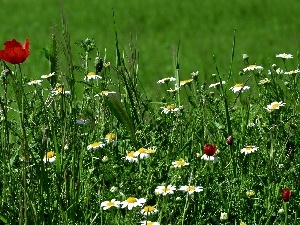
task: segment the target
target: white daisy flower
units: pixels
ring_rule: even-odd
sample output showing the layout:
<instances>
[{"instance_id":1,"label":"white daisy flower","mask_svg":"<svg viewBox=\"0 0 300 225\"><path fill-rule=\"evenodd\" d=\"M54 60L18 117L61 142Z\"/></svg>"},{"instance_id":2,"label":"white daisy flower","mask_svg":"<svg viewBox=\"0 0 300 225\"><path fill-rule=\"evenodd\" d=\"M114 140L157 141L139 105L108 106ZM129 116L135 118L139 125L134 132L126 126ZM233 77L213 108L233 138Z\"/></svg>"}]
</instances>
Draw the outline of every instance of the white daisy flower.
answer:
<instances>
[{"instance_id":1,"label":"white daisy flower","mask_svg":"<svg viewBox=\"0 0 300 225\"><path fill-rule=\"evenodd\" d=\"M174 192L176 189L176 187L171 185L167 185L169 186L157 186L155 190L155 194L160 194L164 196L168 194L174 194Z\"/></svg>"},{"instance_id":2,"label":"white daisy flower","mask_svg":"<svg viewBox=\"0 0 300 225\"><path fill-rule=\"evenodd\" d=\"M258 150L259 148L260 147L252 146L246 146L245 148L241 149L241 153L249 154Z\"/></svg>"},{"instance_id":3,"label":"white daisy flower","mask_svg":"<svg viewBox=\"0 0 300 225\"><path fill-rule=\"evenodd\" d=\"M114 145L118 144L117 143L117 136L113 133L108 133L105 137L105 141L108 143L112 143Z\"/></svg>"},{"instance_id":4,"label":"white daisy flower","mask_svg":"<svg viewBox=\"0 0 300 225\"><path fill-rule=\"evenodd\" d=\"M284 53L280 54L276 54L276 57L284 59L288 59L293 58L293 55Z\"/></svg>"},{"instance_id":5,"label":"white daisy flower","mask_svg":"<svg viewBox=\"0 0 300 225\"><path fill-rule=\"evenodd\" d=\"M215 88L220 85L220 82L217 82L217 83L209 85L209 88ZM222 84L226 84L226 82L224 81L222 81Z\"/></svg>"},{"instance_id":6,"label":"white daisy flower","mask_svg":"<svg viewBox=\"0 0 300 225\"><path fill-rule=\"evenodd\" d=\"M159 84L168 83L170 81L176 81L176 78L172 77L167 77L169 78L164 78L156 82Z\"/></svg>"},{"instance_id":7,"label":"white daisy flower","mask_svg":"<svg viewBox=\"0 0 300 225\"><path fill-rule=\"evenodd\" d=\"M179 83L180 86L188 85L194 80L192 79L187 79L189 80L184 80L180 81L180 85Z\"/></svg>"},{"instance_id":8,"label":"white daisy flower","mask_svg":"<svg viewBox=\"0 0 300 225\"><path fill-rule=\"evenodd\" d=\"M283 106L287 103L283 103L282 101L279 102L275 101L277 102L273 102L269 105L267 105L266 109L270 112L274 111L275 109L279 109L279 107Z\"/></svg>"},{"instance_id":9,"label":"white daisy flower","mask_svg":"<svg viewBox=\"0 0 300 225\"><path fill-rule=\"evenodd\" d=\"M28 85L41 85L42 81L43 80L33 80L29 82L28 81Z\"/></svg>"},{"instance_id":10,"label":"white daisy flower","mask_svg":"<svg viewBox=\"0 0 300 225\"><path fill-rule=\"evenodd\" d=\"M284 74L291 75L295 75L299 73L300 71L298 68L297 70L287 71L289 72L284 72Z\"/></svg>"},{"instance_id":11,"label":"white daisy flower","mask_svg":"<svg viewBox=\"0 0 300 225\"><path fill-rule=\"evenodd\" d=\"M229 89L230 91L231 89L234 93L239 92L243 92L248 89L250 89L250 87L249 86L245 86L243 83L239 83Z\"/></svg>"},{"instance_id":12,"label":"white daisy flower","mask_svg":"<svg viewBox=\"0 0 300 225\"><path fill-rule=\"evenodd\" d=\"M53 93L52 94L56 95L61 94L65 94L69 95L72 93L69 91L67 91L62 88L64 87L59 87L51 92Z\"/></svg>"},{"instance_id":13,"label":"white daisy flower","mask_svg":"<svg viewBox=\"0 0 300 225\"><path fill-rule=\"evenodd\" d=\"M91 80L95 80L102 79L102 77L98 75L97 76L94 72L90 72L85 76L84 80L87 81L87 82Z\"/></svg>"},{"instance_id":14,"label":"white daisy flower","mask_svg":"<svg viewBox=\"0 0 300 225\"><path fill-rule=\"evenodd\" d=\"M138 162L138 158L134 155L135 153L136 152L132 151L128 153L127 154L125 157L122 158L126 158L124 159L130 162Z\"/></svg>"},{"instance_id":15,"label":"white daisy flower","mask_svg":"<svg viewBox=\"0 0 300 225\"><path fill-rule=\"evenodd\" d=\"M188 194L193 194L195 192L199 192L203 191L203 187L201 186L182 186L177 190L180 190L184 192L188 192Z\"/></svg>"},{"instance_id":16,"label":"white daisy flower","mask_svg":"<svg viewBox=\"0 0 300 225\"><path fill-rule=\"evenodd\" d=\"M100 207L103 207L103 210L106 210L112 207L116 207L119 208L121 203L120 201L116 201L116 199L112 199L111 201L105 201L101 203Z\"/></svg>"},{"instance_id":17,"label":"white daisy flower","mask_svg":"<svg viewBox=\"0 0 300 225\"><path fill-rule=\"evenodd\" d=\"M263 67L261 66L254 65L250 65L242 70L245 72L248 71L259 70L263 70Z\"/></svg>"},{"instance_id":18,"label":"white daisy flower","mask_svg":"<svg viewBox=\"0 0 300 225\"><path fill-rule=\"evenodd\" d=\"M185 162L185 160L184 159L180 159L177 161L172 162L172 165L175 167L181 168L181 167L189 165L191 163Z\"/></svg>"},{"instance_id":19,"label":"white daisy flower","mask_svg":"<svg viewBox=\"0 0 300 225\"><path fill-rule=\"evenodd\" d=\"M141 209L141 214L145 215L146 216L153 214L154 214L158 213L158 211L155 206L144 206L142 210Z\"/></svg>"},{"instance_id":20,"label":"white daisy flower","mask_svg":"<svg viewBox=\"0 0 300 225\"><path fill-rule=\"evenodd\" d=\"M55 153L54 151L50 151L46 153L43 159L44 163L48 162L52 163L55 162L56 158Z\"/></svg>"},{"instance_id":21,"label":"white daisy flower","mask_svg":"<svg viewBox=\"0 0 300 225\"><path fill-rule=\"evenodd\" d=\"M159 107L164 110L160 113L165 113L166 114L170 113L179 112L180 110L180 108L178 107L173 106L175 105L168 105L165 107Z\"/></svg>"},{"instance_id":22,"label":"white daisy flower","mask_svg":"<svg viewBox=\"0 0 300 225\"><path fill-rule=\"evenodd\" d=\"M214 156L209 156L205 154L203 154L201 158L202 159L206 161L213 161L214 163L218 161L218 157Z\"/></svg>"},{"instance_id":23,"label":"white daisy flower","mask_svg":"<svg viewBox=\"0 0 300 225\"><path fill-rule=\"evenodd\" d=\"M147 152L147 149L143 148L140 148L140 149L134 152L134 156L137 157L139 156L140 159L147 158L150 156Z\"/></svg>"},{"instance_id":24,"label":"white daisy flower","mask_svg":"<svg viewBox=\"0 0 300 225\"><path fill-rule=\"evenodd\" d=\"M47 75L42 75L41 78L43 79L47 79L55 75L55 72L54 72L52 73L51 73Z\"/></svg>"},{"instance_id":25,"label":"white daisy flower","mask_svg":"<svg viewBox=\"0 0 300 225\"><path fill-rule=\"evenodd\" d=\"M142 224L140 225L160 225L160 223L159 222L145 221L147 220L139 222Z\"/></svg>"},{"instance_id":26,"label":"white daisy flower","mask_svg":"<svg viewBox=\"0 0 300 225\"><path fill-rule=\"evenodd\" d=\"M106 145L102 142L95 142L87 146L87 150L94 149L102 148Z\"/></svg>"},{"instance_id":27,"label":"white daisy flower","mask_svg":"<svg viewBox=\"0 0 300 225\"><path fill-rule=\"evenodd\" d=\"M122 202L121 201L122 207L122 208L126 208L126 207L130 210L132 210L133 207L137 207L137 206L141 207L146 201L146 199L144 198L140 198L140 199L133 197L129 197L129 198Z\"/></svg>"}]
</instances>

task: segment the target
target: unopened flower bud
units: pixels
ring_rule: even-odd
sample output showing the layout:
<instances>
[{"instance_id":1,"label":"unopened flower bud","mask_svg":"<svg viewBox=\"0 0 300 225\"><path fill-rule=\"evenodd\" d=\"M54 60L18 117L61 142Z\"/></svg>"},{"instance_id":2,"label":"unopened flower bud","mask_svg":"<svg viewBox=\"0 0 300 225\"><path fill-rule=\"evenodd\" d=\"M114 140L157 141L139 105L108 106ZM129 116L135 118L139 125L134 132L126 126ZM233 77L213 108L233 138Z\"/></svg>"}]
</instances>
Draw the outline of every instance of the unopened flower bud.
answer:
<instances>
[{"instance_id":1,"label":"unopened flower bud","mask_svg":"<svg viewBox=\"0 0 300 225\"><path fill-rule=\"evenodd\" d=\"M226 141L228 145L232 145L233 143L233 137L232 136L228 136L226 139Z\"/></svg>"}]
</instances>

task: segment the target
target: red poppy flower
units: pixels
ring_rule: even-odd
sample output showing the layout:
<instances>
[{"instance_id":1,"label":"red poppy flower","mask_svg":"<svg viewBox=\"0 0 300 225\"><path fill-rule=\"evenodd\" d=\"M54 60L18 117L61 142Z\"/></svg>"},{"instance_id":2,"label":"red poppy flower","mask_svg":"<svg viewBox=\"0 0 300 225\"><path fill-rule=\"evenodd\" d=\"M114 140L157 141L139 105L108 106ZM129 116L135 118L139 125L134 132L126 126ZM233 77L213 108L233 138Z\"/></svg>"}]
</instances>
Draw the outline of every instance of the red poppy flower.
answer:
<instances>
[{"instance_id":1,"label":"red poppy flower","mask_svg":"<svg viewBox=\"0 0 300 225\"><path fill-rule=\"evenodd\" d=\"M282 198L284 202L288 202L292 194L291 190L287 188L283 188L282 191Z\"/></svg>"},{"instance_id":2,"label":"red poppy flower","mask_svg":"<svg viewBox=\"0 0 300 225\"><path fill-rule=\"evenodd\" d=\"M30 44L28 39L26 39L24 44L23 45L14 39L12 40L4 42L5 48L4 50L0 50L0 59L1 59L12 64L18 64L23 63L30 54L29 49Z\"/></svg>"},{"instance_id":3,"label":"red poppy flower","mask_svg":"<svg viewBox=\"0 0 300 225\"><path fill-rule=\"evenodd\" d=\"M211 156L215 155L216 151L216 145L206 144L204 146L204 152L207 156Z\"/></svg>"}]
</instances>

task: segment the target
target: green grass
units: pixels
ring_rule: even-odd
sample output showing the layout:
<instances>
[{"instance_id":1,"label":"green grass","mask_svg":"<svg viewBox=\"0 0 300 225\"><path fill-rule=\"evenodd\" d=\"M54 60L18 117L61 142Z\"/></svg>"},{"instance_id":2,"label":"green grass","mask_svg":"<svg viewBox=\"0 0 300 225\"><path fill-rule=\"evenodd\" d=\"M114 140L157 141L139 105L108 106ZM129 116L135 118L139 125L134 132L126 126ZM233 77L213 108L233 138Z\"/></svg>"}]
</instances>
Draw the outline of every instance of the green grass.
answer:
<instances>
[{"instance_id":1,"label":"green grass","mask_svg":"<svg viewBox=\"0 0 300 225\"><path fill-rule=\"evenodd\" d=\"M131 36L139 51L139 78L150 93L152 89L150 84L165 76L172 76L174 72L174 50L180 39L180 63L182 76L187 77L190 72L198 70L202 78L216 72L212 55L216 56L221 73L227 73L230 60L233 32L237 27L236 60L239 60L243 53L247 53L250 57L251 61L266 65L279 53L286 52L296 55L299 48L299 37L298 32L299 22L297 15L300 2L289 0L283 4L280 0L252 1L215 1L198 1L193 3L174 1L122 1L107 1L101 2L92 0L87 3L75 0L71 2L63 1L63 6L71 36L71 43L74 50L79 51L74 43L87 38L94 38L99 45L101 54L104 55L104 48L107 48L108 60L115 63L114 44L114 34L112 8L115 12L120 41L120 48L127 50L130 42ZM60 15L61 11L59 1L49 2L43 2L31 0L25 4L21 4L17 1L2 1L2 7L6 11L0 15L1 22L0 41L15 38L22 40L28 37L32 43L32 55L28 62L35 64L35 68L24 68L26 73L33 77L45 73L49 70L48 64L43 55L42 48L47 47L52 28L55 24L59 32L61 28ZM235 63L233 73L237 74L241 64ZM81 64L77 56L74 63ZM84 76L83 73L76 76Z\"/></svg>"},{"instance_id":2,"label":"green grass","mask_svg":"<svg viewBox=\"0 0 300 225\"><path fill-rule=\"evenodd\" d=\"M277 66L285 72L297 69L299 64L297 38L289 34L296 34L297 21L284 21L296 8L298 3L279 5L274 1L259 3L259 1L230 3L213 1L195 4L167 2L120 3L106 2L97 8L97 2L64 4L67 26L62 26L59 4L43 5L38 2L21 6L14 2L2 1L7 9L20 10L20 14L15 13L3 24L11 24L3 27L3 41L14 38L22 42L27 36L31 43L31 55L20 67L1 62L1 71L8 66L15 75L1 74L0 123L0 224L121 224L137 224L146 219L164 224L299 224L299 178L300 170L298 146L299 121L299 73L292 75L276 72ZM131 197L147 199L144 206L155 206L158 210L157 214L146 216L141 215L141 205L130 210L126 207L104 210L101 204L112 199L122 202ZM95 71L94 62L98 47L102 58L106 47L106 59L112 63L99 72L103 79L84 81L87 71ZM47 48L52 55L51 72L56 71L56 76L42 80L42 85L31 86L26 83L50 72L49 62L44 56L43 48ZM202 159L206 144L216 145L218 163ZM178 190L165 196L155 193L157 186L172 185ZM204 190L190 195L178 189L185 185L202 186ZM148 158L132 157L139 162L131 162L124 157L155 148ZM249 64L241 58L244 52L250 56L249 63L261 66L263 70L243 71ZM244 83L251 88L242 92L233 93L230 89L235 83ZM286 104L270 112L265 108L274 101L281 101ZM282 193L283 188L290 188L292 195L288 202L283 202ZM176 93L166 91L183 80L189 80ZM117 144L107 143L105 136L111 132L117 135ZM240 151L246 146L258 146L258 150L246 155ZM282 60L274 55L285 52L293 54L293 59ZM166 84L157 84L158 79L173 76L177 79ZM60 86L72 94L50 94ZM96 149L88 149L94 142L103 142L106 146ZM189 163L181 168L173 167L174 162L183 160ZM50 157L55 155L55 162L44 162L46 153ZM139 59L134 57L138 51L128 47L137 42ZM112 15L112 6L115 12L117 40ZM222 81L227 82L214 88L208 85ZM76 123L79 118L89 119L86 124ZM116 92L108 95L101 94L104 89ZM225 139L233 136L233 143L229 145ZM133 42L130 41L130 26L133 31ZM190 73L198 70L199 75L192 77ZM139 30L137 40L134 33L136 26ZM222 213L227 213L227 219L220 219ZM269 83L259 84L265 78L269 79ZM94 38L94 42L86 42L87 37ZM54 31L50 28L54 22L57 26ZM179 111L163 113L173 108ZM57 42L51 42L51 34ZM233 30L237 24L236 37ZM140 79L146 91L141 88Z\"/></svg>"}]
</instances>

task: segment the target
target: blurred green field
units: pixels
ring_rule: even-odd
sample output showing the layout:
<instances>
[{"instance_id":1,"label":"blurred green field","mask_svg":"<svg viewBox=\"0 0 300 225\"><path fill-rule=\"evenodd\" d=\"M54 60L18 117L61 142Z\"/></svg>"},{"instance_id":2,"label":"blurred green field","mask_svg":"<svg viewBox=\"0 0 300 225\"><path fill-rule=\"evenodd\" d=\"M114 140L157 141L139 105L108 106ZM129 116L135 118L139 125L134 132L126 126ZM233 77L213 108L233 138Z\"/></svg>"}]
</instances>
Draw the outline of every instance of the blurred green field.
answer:
<instances>
[{"instance_id":1,"label":"blurred green field","mask_svg":"<svg viewBox=\"0 0 300 225\"><path fill-rule=\"evenodd\" d=\"M158 1L148 0L140 1L136 0L128 1L105 1L91 0L86 2L77 0L64 0L63 6L71 37L75 63L79 64L79 47L73 44L88 37L93 38L103 52L106 47L108 61L115 62L115 46L112 8L115 12L117 27L121 47L127 50L131 31L139 51L139 70L140 78L147 90L150 91L152 84L161 78L173 75L174 71L173 57L175 48L180 40L180 65L182 78L189 78L189 73L198 70L201 77L206 77L215 72L215 67L212 56L215 54L221 74L227 73L229 69L234 28L237 27L236 38L236 55L233 70L236 75L243 66L241 54L246 53L250 56L250 62L265 66L271 63L281 63L280 59L275 59L275 54L286 52L296 56L299 49L299 32L300 22L298 18L300 5L300 1L288 0L284 2L277 0L254 0L250 1L240 0L227 0L179 1L170 0ZM61 27L61 7L59 1L49 1L29 0L22 4L16 0L1 0L0 26L0 41L16 38L22 43L27 36L31 42L31 55L23 66L23 71L34 78L49 72L48 63L43 54L42 48L48 46L52 26L56 24L59 31ZM77 74L79 80L81 75ZM235 79L238 81L238 74Z\"/></svg>"}]
</instances>

